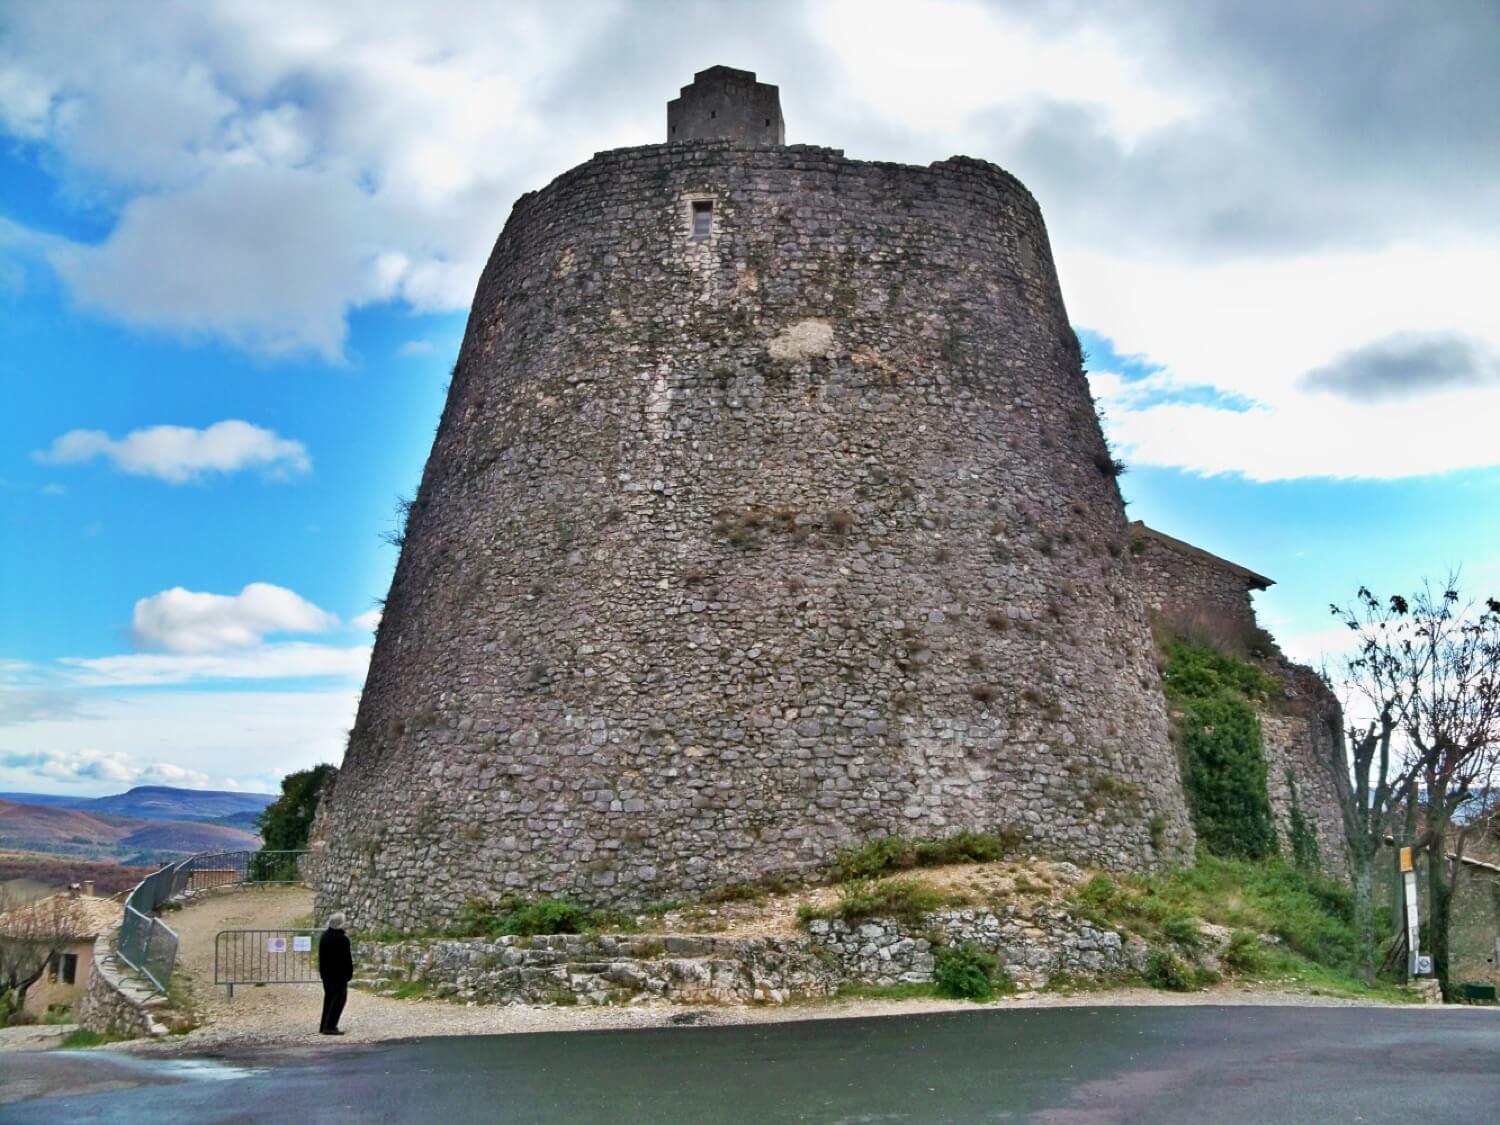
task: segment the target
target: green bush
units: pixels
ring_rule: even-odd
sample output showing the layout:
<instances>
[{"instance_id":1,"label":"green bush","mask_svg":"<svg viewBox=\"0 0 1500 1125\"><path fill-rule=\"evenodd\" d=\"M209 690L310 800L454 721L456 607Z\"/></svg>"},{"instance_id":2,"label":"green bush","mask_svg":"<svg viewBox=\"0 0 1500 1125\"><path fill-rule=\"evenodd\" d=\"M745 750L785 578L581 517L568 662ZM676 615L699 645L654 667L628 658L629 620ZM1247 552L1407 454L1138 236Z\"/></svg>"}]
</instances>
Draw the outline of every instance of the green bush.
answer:
<instances>
[{"instance_id":1,"label":"green bush","mask_svg":"<svg viewBox=\"0 0 1500 1125\"><path fill-rule=\"evenodd\" d=\"M1245 974L1253 974L1262 970L1266 965L1267 959L1264 947L1255 933L1245 930L1235 930L1232 936L1231 941L1222 958L1223 963L1233 971Z\"/></svg>"},{"instance_id":2,"label":"green bush","mask_svg":"<svg viewBox=\"0 0 1500 1125\"><path fill-rule=\"evenodd\" d=\"M1154 950L1150 955L1145 974L1146 980L1155 988L1181 992L1189 991L1193 986L1193 973L1191 968L1181 959L1171 952L1164 950Z\"/></svg>"},{"instance_id":3,"label":"green bush","mask_svg":"<svg viewBox=\"0 0 1500 1125\"><path fill-rule=\"evenodd\" d=\"M585 907L566 899L544 898L517 905L504 919L500 931L505 934L523 936L542 934L576 934L593 927L595 915Z\"/></svg>"},{"instance_id":4,"label":"green bush","mask_svg":"<svg viewBox=\"0 0 1500 1125\"><path fill-rule=\"evenodd\" d=\"M1189 947L1195 947L1202 941L1198 920L1190 915L1177 913L1164 918L1161 927L1162 933L1170 940Z\"/></svg>"},{"instance_id":5,"label":"green bush","mask_svg":"<svg viewBox=\"0 0 1500 1125\"><path fill-rule=\"evenodd\" d=\"M1155 877L1097 875L1076 891L1072 901L1087 916L1104 925L1129 930L1152 942L1171 938L1166 929L1172 917L1185 915L1234 929L1271 933L1281 937L1291 951L1323 966L1342 970L1352 963L1355 949L1351 893L1347 888L1292 867L1279 858L1251 861L1219 858L1203 852L1195 866Z\"/></svg>"},{"instance_id":6,"label":"green bush","mask_svg":"<svg viewBox=\"0 0 1500 1125\"><path fill-rule=\"evenodd\" d=\"M1267 774L1260 729L1253 702L1265 697L1269 680L1258 668L1208 648L1175 639L1167 645L1168 662L1162 678L1170 699L1182 711L1182 721L1176 728L1184 765L1184 782L1198 835L1205 847L1216 855L1252 859L1275 855L1277 840L1267 789Z\"/></svg>"},{"instance_id":7,"label":"green bush","mask_svg":"<svg viewBox=\"0 0 1500 1125\"><path fill-rule=\"evenodd\" d=\"M262 847L267 851L303 849L307 847L310 830L321 797L330 779L337 774L336 766L324 763L307 770L295 771L286 775L281 782L281 795L260 813L256 822L256 829L263 841ZM272 875L251 871L252 881L270 879Z\"/></svg>"},{"instance_id":8,"label":"green bush","mask_svg":"<svg viewBox=\"0 0 1500 1125\"><path fill-rule=\"evenodd\" d=\"M937 994L943 997L984 1001L992 998L998 989L1008 991L1012 986L1009 978L1000 972L996 957L969 942L961 945L941 948L936 951L934 981Z\"/></svg>"},{"instance_id":9,"label":"green bush","mask_svg":"<svg viewBox=\"0 0 1500 1125\"><path fill-rule=\"evenodd\" d=\"M587 932L618 921L611 915L591 910L573 901L560 898L525 899L511 897L492 903L477 899L469 899L460 910L456 926L452 932L454 936L497 936L504 935L527 936L543 934L566 934Z\"/></svg>"},{"instance_id":10,"label":"green bush","mask_svg":"<svg viewBox=\"0 0 1500 1125\"><path fill-rule=\"evenodd\" d=\"M1103 874L1096 874L1081 889L1075 897L1075 901L1088 913L1103 920L1108 920L1119 904L1120 888L1110 876Z\"/></svg>"}]
</instances>

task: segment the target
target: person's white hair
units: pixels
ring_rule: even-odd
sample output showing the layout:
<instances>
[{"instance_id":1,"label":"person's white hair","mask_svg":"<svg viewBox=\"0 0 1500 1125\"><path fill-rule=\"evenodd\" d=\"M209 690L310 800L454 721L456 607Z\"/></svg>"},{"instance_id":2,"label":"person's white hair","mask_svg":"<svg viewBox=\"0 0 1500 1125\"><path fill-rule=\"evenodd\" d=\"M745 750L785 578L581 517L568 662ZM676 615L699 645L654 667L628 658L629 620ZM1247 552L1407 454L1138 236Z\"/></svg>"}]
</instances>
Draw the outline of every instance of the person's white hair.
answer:
<instances>
[{"instance_id":1,"label":"person's white hair","mask_svg":"<svg viewBox=\"0 0 1500 1125\"><path fill-rule=\"evenodd\" d=\"M340 929L344 928L346 919L345 915L342 911L338 911L331 914L327 920L327 927Z\"/></svg>"}]
</instances>

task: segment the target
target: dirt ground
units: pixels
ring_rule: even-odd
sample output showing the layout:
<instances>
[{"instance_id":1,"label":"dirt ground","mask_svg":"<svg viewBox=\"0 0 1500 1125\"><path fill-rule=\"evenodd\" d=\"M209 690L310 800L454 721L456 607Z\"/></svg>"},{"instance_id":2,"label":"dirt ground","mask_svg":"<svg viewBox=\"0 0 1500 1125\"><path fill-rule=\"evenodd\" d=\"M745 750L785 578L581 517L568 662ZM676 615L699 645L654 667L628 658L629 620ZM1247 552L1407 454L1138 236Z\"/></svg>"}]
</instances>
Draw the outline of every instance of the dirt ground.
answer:
<instances>
[{"instance_id":1,"label":"dirt ground","mask_svg":"<svg viewBox=\"0 0 1500 1125\"><path fill-rule=\"evenodd\" d=\"M314 906L311 892L301 887L259 887L220 891L190 902L167 917L181 939L178 969L199 1026L186 1034L117 1045L114 1049L145 1053L194 1054L229 1049L377 1041L417 1037L652 1027L688 1020L705 1025L864 1017L974 1008L971 1002L933 999L811 1001L778 1007L688 1008L656 1002L602 1008L483 1006L428 999L395 999L352 989L342 1023L346 1039L332 1040L317 1033L322 991L316 984L237 987L232 1000L213 984L213 938L220 929L308 927ZM1342 1006L1361 1002L1291 993L1221 987L1197 993L1167 993L1143 988L1074 995L1022 994L995 1001L996 1006L1021 1007L1238 1004ZM700 919L708 927L741 937L772 930L772 919L794 914L783 900L770 912L766 904L726 904ZM1016 877L999 864L985 874L970 866L960 880L979 879L984 889L1005 892L1004 880ZM832 892L822 891L785 896L794 901ZM1059 884L1071 873L1057 872ZM1036 870L1021 877L1038 879Z\"/></svg>"}]
</instances>

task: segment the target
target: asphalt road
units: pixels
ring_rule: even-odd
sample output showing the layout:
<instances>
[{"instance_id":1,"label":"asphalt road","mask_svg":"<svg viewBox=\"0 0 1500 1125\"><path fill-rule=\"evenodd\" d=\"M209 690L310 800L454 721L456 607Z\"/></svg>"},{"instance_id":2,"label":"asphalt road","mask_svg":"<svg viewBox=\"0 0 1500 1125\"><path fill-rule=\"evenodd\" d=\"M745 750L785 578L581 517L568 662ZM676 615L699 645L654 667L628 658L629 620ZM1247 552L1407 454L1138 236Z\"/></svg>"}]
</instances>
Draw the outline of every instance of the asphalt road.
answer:
<instances>
[{"instance_id":1,"label":"asphalt road","mask_svg":"<svg viewBox=\"0 0 1500 1125\"><path fill-rule=\"evenodd\" d=\"M13 1055L0 1059L0 1120L7 1122L339 1122L571 1122L1035 1122L1056 1125L1382 1122L1475 1124L1500 1118L1500 1010L1222 1007L995 1010L764 1025L425 1039L346 1049L336 1041L325 1049L222 1060L175 1061L113 1057L107 1052Z\"/></svg>"}]
</instances>

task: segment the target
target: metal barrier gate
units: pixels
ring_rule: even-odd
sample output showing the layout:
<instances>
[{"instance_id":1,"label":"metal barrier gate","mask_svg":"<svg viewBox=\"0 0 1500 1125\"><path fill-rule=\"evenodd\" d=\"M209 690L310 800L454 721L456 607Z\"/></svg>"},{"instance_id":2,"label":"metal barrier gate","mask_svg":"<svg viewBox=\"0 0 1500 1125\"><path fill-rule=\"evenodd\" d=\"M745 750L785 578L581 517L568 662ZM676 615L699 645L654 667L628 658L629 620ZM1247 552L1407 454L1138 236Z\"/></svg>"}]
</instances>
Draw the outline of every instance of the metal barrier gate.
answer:
<instances>
[{"instance_id":1,"label":"metal barrier gate","mask_svg":"<svg viewBox=\"0 0 1500 1125\"><path fill-rule=\"evenodd\" d=\"M317 966L318 931L286 929L245 929L219 931L215 938L214 985L225 986L231 1000L236 985L298 984L320 982Z\"/></svg>"}]
</instances>

